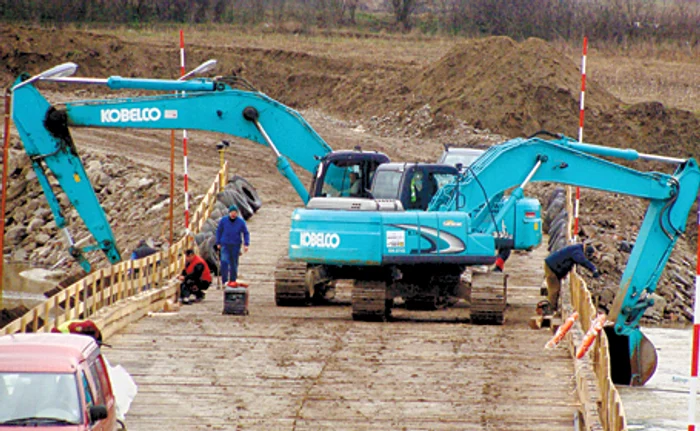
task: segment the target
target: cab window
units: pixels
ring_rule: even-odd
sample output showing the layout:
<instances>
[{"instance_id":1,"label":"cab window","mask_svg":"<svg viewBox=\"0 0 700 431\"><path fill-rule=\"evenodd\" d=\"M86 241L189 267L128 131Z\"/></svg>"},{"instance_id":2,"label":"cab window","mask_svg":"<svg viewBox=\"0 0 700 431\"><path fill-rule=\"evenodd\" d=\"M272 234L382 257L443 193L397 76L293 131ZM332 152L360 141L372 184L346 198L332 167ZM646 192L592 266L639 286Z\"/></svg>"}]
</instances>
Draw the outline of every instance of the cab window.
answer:
<instances>
[{"instance_id":1,"label":"cab window","mask_svg":"<svg viewBox=\"0 0 700 431\"><path fill-rule=\"evenodd\" d=\"M373 184L372 194L375 199L398 199L400 183L402 178L402 172L396 171L384 170L376 172Z\"/></svg>"}]
</instances>

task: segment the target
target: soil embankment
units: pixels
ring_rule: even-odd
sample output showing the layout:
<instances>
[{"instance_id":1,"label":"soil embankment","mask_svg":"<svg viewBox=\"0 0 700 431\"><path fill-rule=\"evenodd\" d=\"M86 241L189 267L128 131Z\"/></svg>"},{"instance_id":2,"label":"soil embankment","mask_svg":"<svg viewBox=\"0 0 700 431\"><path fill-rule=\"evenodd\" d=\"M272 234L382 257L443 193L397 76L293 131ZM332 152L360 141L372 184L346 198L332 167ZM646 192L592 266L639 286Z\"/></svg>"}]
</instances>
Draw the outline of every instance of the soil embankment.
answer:
<instances>
[{"instance_id":1,"label":"soil embankment","mask_svg":"<svg viewBox=\"0 0 700 431\"><path fill-rule=\"evenodd\" d=\"M577 132L580 83L578 67L544 41L533 39L518 43L505 37L456 42L439 60L426 65L397 58L344 58L340 55L324 56L291 50L225 46L196 41L190 47L190 64L213 57L219 60L218 74L239 74L276 99L301 111L333 148L342 149L358 135L364 148L382 150L395 160L435 161L444 143L491 145L505 137L524 136L543 129L575 136ZM110 75L174 78L178 69L177 47L156 43L137 43L94 32L5 26L0 31L0 82L7 86L19 72L35 73L62 62L73 61L80 65L80 75L99 77ZM586 97L587 116L586 141L676 157L687 157L700 153L700 123L696 115L651 102L627 106L593 81L588 82ZM582 208L583 233L594 240L602 255L603 278L593 284L603 309L615 292L628 255L622 243L634 243L646 204L628 197L584 190ZM117 153L134 163L125 173L124 183L104 184L106 203L111 190L121 189L150 169L160 184L168 184L163 176L169 170L169 146L167 133L137 131L128 136L121 132L80 130L74 133L81 153L108 156ZM666 300L649 312L651 320L691 320L695 225L691 219L689 236L680 240L656 292ZM296 199L274 169L274 160L266 148L238 141L230 153L234 170L249 179L258 189L266 203L293 203ZM150 221L167 216L165 208L146 220L135 217L150 209L138 206L139 195L132 193L133 198L117 200L111 219L118 237L126 250L141 237L157 230ZM193 180L208 181L218 163L214 146L220 137L214 134L200 133L193 135L194 147L191 154ZM54 255L45 251L58 236L46 218L48 243L38 244L36 235L28 234L5 251L24 250L25 257L35 263ZM55 100L114 96L101 89L62 88L50 96ZM16 208L33 205L36 210L45 210L45 204L36 204L39 195L34 188L29 194L17 194ZM7 230L29 230L30 217L12 217ZM652 168L668 171L669 167L635 163L635 167L645 170ZM548 187L534 187L530 192L543 196Z\"/></svg>"}]
</instances>

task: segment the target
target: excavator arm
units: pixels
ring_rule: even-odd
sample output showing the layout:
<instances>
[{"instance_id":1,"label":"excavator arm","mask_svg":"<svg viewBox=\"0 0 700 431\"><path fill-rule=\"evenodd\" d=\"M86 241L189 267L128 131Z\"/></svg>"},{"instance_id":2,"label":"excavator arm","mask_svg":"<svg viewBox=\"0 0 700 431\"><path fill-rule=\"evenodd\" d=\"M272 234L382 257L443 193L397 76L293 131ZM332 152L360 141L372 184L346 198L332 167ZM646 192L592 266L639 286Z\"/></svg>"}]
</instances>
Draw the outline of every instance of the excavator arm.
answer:
<instances>
[{"instance_id":1,"label":"excavator arm","mask_svg":"<svg viewBox=\"0 0 700 431\"><path fill-rule=\"evenodd\" d=\"M15 83L12 117L59 228L63 229L68 239L70 252L79 262L85 271L90 272L90 265L82 252L101 249L112 264L122 260L106 216L90 183L69 131L69 127L78 127L156 129L183 129L219 132L246 139L270 147L277 157L277 168L290 182L305 204L309 199L308 193L289 163L290 160L309 172L314 173L321 157L333 151L299 113L259 92L235 89L224 80L199 79L187 81L140 79L116 77L106 79L58 78L53 81L103 85L116 90L149 90L169 93L155 96L72 102L61 106L53 106L42 96L33 83L25 83L29 76L23 74ZM66 227L66 221L48 176L51 172L97 243L80 250L73 242Z\"/></svg>"},{"instance_id":2,"label":"excavator arm","mask_svg":"<svg viewBox=\"0 0 700 431\"><path fill-rule=\"evenodd\" d=\"M620 288L608 318L615 322L614 335L627 342L630 362L629 381L633 384L643 384L653 373L656 362L655 351L652 360L648 351L650 345L639 329L639 322L647 308L654 304L651 295L655 290L660 276L680 235L685 232L688 215L700 188L700 171L694 158L684 160L641 154L629 149L621 149L578 143L568 138L561 137L555 140L544 140L539 138L515 139L494 147L484 153L458 181L442 189L431 203L431 208L444 211L466 211L476 220L482 220L478 229L485 233L495 232L509 206L523 195L523 189L529 181L553 182L638 197L649 201L646 213L620 283ZM648 159L678 164L674 173L641 172L595 156L617 157L628 160ZM490 210L488 205L484 205L485 199L489 202L505 191L514 187L509 200L492 220L482 214Z\"/></svg>"}]
</instances>

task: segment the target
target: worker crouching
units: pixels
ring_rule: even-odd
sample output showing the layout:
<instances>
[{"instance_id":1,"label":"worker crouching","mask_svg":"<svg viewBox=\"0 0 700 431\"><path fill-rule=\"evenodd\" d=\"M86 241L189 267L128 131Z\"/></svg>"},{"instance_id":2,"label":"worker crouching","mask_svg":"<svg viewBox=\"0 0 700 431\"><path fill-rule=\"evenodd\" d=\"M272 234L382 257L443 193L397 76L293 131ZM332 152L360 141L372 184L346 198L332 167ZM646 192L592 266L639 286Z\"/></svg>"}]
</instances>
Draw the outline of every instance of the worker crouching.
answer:
<instances>
[{"instance_id":1,"label":"worker crouching","mask_svg":"<svg viewBox=\"0 0 700 431\"><path fill-rule=\"evenodd\" d=\"M185 250L185 267L178 279L182 281L180 288L180 301L184 304L190 304L190 296L195 295L195 302L199 302L203 300L205 296L205 292L211 284L212 278L210 270L206 262L200 256L196 255L192 249Z\"/></svg>"}]
</instances>

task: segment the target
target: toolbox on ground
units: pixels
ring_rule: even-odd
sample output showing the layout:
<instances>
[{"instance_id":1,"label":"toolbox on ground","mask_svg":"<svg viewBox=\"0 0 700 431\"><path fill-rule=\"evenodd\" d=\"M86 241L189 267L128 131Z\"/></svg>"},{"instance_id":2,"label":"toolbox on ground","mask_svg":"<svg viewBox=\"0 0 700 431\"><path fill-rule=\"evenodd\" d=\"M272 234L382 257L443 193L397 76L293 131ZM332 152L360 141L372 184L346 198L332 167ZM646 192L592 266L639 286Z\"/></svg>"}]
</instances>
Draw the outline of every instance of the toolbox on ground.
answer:
<instances>
[{"instance_id":1,"label":"toolbox on ground","mask_svg":"<svg viewBox=\"0 0 700 431\"><path fill-rule=\"evenodd\" d=\"M249 300L248 285L247 283L240 281L235 281L231 282L228 282L224 290L224 301L223 314L244 315L248 315L248 304Z\"/></svg>"}]
</instances>

